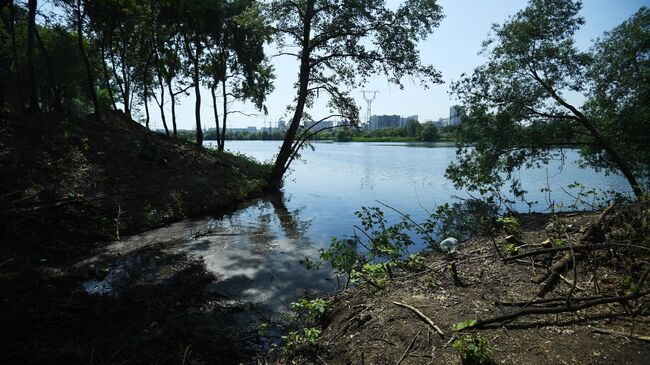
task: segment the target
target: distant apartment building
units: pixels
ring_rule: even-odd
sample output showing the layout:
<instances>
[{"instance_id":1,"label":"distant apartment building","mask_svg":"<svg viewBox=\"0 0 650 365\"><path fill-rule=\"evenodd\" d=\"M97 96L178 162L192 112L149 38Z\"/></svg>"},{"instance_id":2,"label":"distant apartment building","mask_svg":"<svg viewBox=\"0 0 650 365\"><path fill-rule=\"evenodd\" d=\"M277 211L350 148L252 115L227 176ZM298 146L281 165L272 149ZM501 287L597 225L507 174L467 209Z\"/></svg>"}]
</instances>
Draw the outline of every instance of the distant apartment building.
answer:
<instances>
[{"instance_id":1,"label":"distant apartment building","mask_svg":"<svg viewBox=\"0 0 650 365\"><path fill-rule=\"evenodd\" d=\"M437 127L443 127L449 125L449 118L440 118L436 121L433 121L433 124Z\"/></svg>"},{"instance_id":2,"label":"distant apartment building","mask_svg":"<svg viewBox=\"0 0 650 365\"><path fill-rule=\"evenodd\" d=\"M463 107L459 105L455 105L450 108L450 115L448 125L460 125L462 122L462 116L463 116L465 112Z\"/></svg>"},{"instance_id":3,"label":"distant apartment building","mask_svg":"<svg viewBox=\"0 0 650 365\"><path fill-rule=\"evenodd\" d=\"M281 119L279 119L277 123L277 129L280 131L285 131L287 127L285 121Z\"/></svg>"},{"instance_id":4,"label":"distant apartment building","mask_svg":"<svg viewBox=\"0 0 650 365\"><path fill-rule=\"evenodd\" d=\"M403 127L407 125L409 120L413 120L418 121L418 116L414 115L407 117L402 117L398 115L372 115L370 118L370 122L368 126L368 130L376 130L386 128L394 128Z\"/></svg>"},{"instance_id":5,"label":"distant apartment building","mask_svg":"<svg viewBox=\"0 0 650 365\"><path fill-rule=\"evenodd\" d=\"M409 121L413 120L417 122L418 122L418 115L413 115L406 117L402 117L400 121L400 127L406 127Z\"/></svg>"},{"instance_id":6,"label":"distant apartment building","mask_svg":"<svg viewBox=\"0 0 650 365\"><path fill-rule=\"evenodd\" d=\"M253 126L250 126L246 128L246 131L250 133L256 133L257 131L257 127Z\"/></svg>"},{"instance_id":7,"label":"distant apartment building","mask_svg":"<svg viewBox=\"0 0 650 365\"><path fill-rule=\"evenodd\" d=\"M322 122L314 121L305 121L304 124L305 128L309 128L313 126L314 124L318 124L311 129L314 131L319 131L324 129L331 128L334 126L334 121L328 120L324 121L320 121Z\"/></svg>"}]
</instances>

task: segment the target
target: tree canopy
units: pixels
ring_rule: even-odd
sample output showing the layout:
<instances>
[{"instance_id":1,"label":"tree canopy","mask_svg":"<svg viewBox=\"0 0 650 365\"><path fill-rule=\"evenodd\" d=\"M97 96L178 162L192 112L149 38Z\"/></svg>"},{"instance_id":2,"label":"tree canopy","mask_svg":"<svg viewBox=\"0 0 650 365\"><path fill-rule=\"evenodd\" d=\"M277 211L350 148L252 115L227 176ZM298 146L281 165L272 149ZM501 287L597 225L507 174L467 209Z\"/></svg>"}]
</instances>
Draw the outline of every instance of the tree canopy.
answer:
<instances>
[{"instance_id":1,"label":"tree canopy","mask_svg":"<svg viewBox=\"0 0 650 365\"><path fill-rule=\"evenodd\" d=\"M648 144L641 139L632 136L634 129L647 129L648 118L646 102L641 98L648 85L631 87L619 83L620 74L616 76L616 62L624 62L625 49L633 49L639 75L638 84L643 83L643 74L647 81L648 50L648 23L641 20L647 9L643 8L628 22L605 35L591 52L582 52L575 46L574 34L585 21L579 14L582 5L579 1L557 0L531 0L527 7L508 19L503 25L494 25L492 36L485 42L482 51L489 61L451 86L468 111L459 132L458 162L448 167L447 176L452 179L457 187L495 193L509 180L512 193L523 194L515 174L520 168L541 165L555 158L562 158L561 146L579 147L586 163L596 168L604 168L624 175L637 197L644 193L639 180L647 184L647 162L639 162L631 151L648 155ZM625 103L616 95L616 91L630 95L624 110L638 112L635 120L619 112ZM579 106L573 101L578 94L589 101L583 106ZM638 37L628 37L620 33L635 27ZM618 52L605 52L605 46L622 50ZM630 133L629 137L621 138L620 133ZM626 132L622 129L621 125L630 125ZM629 44L620 43L624 38Z\"/></svg>"},{"instance_id":2,"label":"tree canopy","mask_svg":"<svg viewBox=\"0 0 650 365\"><path fill-rule=\"evenodd\" d=\"M417 45L430 34L443 18L442 10L435 0L407 0L395 10L391 10L384 0L346 0L335 2L328 0L277 0L270 3L268 11L280 50L280 55L290 56L299 61L299 75L296 83L297 93L290 110L293 115L269 180L269 186L279 187L284 174L306 140L319 130L318 123L331 117L346 119L351 126L358 123L358 108L350 94L350 88L364 85L372 74L385 74L389 81L402 87L403 78L420 79L422 87L441 82L440 73L432 66L422 64ZM327 96L331 115L313 118L305 112L320 95ZM299 133L301 122L306 116L311 122L309 128L305 128Z\"/></svg>"}]
</instances>

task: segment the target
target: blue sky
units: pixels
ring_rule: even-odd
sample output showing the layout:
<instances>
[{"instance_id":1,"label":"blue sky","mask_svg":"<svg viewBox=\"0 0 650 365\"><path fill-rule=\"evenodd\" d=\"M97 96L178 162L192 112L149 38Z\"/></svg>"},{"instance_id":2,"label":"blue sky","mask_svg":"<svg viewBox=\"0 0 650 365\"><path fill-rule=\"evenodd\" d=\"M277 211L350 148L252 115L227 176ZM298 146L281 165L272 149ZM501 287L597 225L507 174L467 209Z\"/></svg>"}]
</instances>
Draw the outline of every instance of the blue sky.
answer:
<instances>
[{"instance_id":1,"label":"blue sky","mask_svg":"<svg viewBox=\"0 0 650 365\"><path fill-rule=\"evenodd\" d=\"M378 76L372 79L365 89L380 91L372 107L372 114L380 114L419 115L420 121L448 116L450 106L455 103L454 98L448 94L449 82L460 78L461 73L469 73L477 66L485 62L485 59L478 55L482 41L486 39L493 23L502 23L508 17L526 6L526 0L440 0L445 16L441 24L427 40L419 45L423 62L434 65L442 73L445 84L432 85L427 91L414 83L406 81L404 91L388 83L384 77ZM578 47L585 50L589 49L592 40L601 36L604 31L610 30L631 16L643 5L650 6L650 0L584 0L582 15L587 23L575 34ZM267 104L269 114L247 117L232 114L230 126L237 128L249 126L260 127L271 122L274 126L279 118L288 119L285 115L286 106L291 103L295 95L293 84L297 80L298 64L289 57L278 57L273 59L276 72L275 91L268 97ZM194 95L182 99L178 109L179 127L183 129L194 128ZM214 122L209 94L205 93L203 96L202 117L205 127L214 127ZM323 100L308 112L315 118L321 117L329 114ZM366 112L366 105L359 90L354 90L353 93L361 109L362 120ZM233 105L233 109L251 112L251 108L244 105ZM159 116L154 115L153 127L162 128ZM401 2L396 0L388 0L391 6L396 6ZM270 53L277 52L276 47L269 47Z\"/></svg>"}]
</instances>

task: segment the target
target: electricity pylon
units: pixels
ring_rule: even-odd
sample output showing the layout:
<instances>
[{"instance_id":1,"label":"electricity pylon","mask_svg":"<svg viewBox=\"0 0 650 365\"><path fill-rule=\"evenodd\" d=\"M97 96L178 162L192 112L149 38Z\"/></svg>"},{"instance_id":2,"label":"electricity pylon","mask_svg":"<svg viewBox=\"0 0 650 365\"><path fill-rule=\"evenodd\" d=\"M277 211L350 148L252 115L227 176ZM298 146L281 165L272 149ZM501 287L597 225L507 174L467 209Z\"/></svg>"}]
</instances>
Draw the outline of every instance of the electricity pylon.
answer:
<instances>
[{"instance_id":1,"label":"electricity pylon","mask_svg":"<svg viewBox=\"0 0 650 365\"><path fill-rule=\"evenodd\" d=\"M362 92L364 100L367 102L367 123L370 123L371 113L371 106L372 102L376 99L376 95L380 92L376 90L372 91L367 90ZM371 94L373 96L369 97L368 98L367 94Z\"/></svg>"}]
</instances>

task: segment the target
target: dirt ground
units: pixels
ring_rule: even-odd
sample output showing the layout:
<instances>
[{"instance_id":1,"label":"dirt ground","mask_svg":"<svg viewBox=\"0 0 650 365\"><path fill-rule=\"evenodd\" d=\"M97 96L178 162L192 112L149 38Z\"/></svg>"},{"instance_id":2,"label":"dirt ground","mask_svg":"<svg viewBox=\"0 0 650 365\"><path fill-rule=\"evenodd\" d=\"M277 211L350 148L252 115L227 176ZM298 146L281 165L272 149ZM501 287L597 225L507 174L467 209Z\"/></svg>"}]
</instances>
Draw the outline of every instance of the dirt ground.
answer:
<instances>
[{"instance_id":1,"label":"dirt ground","mask_svg":"<svg viewBox=\"0 0 650 365\"><path fill-rule=\"evenodd\" d=\"M16 364L39 363L45 364L68 363L112 364L127 363L236 363L254 357L254 347L249 344L246 323L257 320L246 305L205 292L205 286L217 279L206 271L204 263L180 254L170 254L163 249L167 243L141 249L126 257L105 257L94 263L78 264L100 252L107 242L129 234L201 214L217 214L234 209L238 203L262 193L267 167L238 156L198 148L192 143L169 138L147 130L142 126L116 113L106 115L103 122L90 117L81 119L45 113L37 116L5 115L0 124L0 363ZM117 283L119 295L92 296L85 293L82 282L105 279L118 266L117 261L128 261L128 280ZM245 309L247 314L244 325L238 322Z\"/></svg>"},{"instance_id":2,"label":"dirt ground","mask_svg":"<svg viewBox=\"0 0 650 365\"><path fill-rule=\"evenodd\" d=\"M333 304L317 347L311 358L314 364L460 364L460 354L450 346L456 339L469 335L477 335L487 340L492 349L492 357L498 364L647 364L650 357L650 337L643 340L631 338L628 334L650 336L650 298L646 297L625 304L613 303L567 313L525 316L481 328L455 332L451 327L456 323L474 319L482 319L516 311L535 298L541 286L531 283L531 278L544 271L555 255L505 263L497 256L491 238L477 237L465 242L456 256L460 285L454 284L447 267L448 263L440 254L429 253L426 265L429 269L418 273L405 272L384 289L379 290L366 284L332 296ZM620 289L630 284L620 282L626 275L638 280L639 268L633 265L648 265L648 247L644 246L637 249L630 247L625 251L611 249L594 251L577 264L577 285L572 294L574 298L598 295L621 295ZM523 225L519 234L520 240L532 246L520 248L520 252L541 247L534 246L555 235L548 232L549 215L530 215L522 217ZM579 229L598 217L594 214L568 214L560 217L566 225L561 235L576 245L582 234ZM568 270L553 291L546 293L545 298L566 298L573 285L573 270ZM412 311L393 302L405 303L418 309L438 326L444 335L440 335ZM503 243L507 234L503 233L495 238L499 248L506 255ZM614 242L616 234L608 234L606 242ZM507 306L505 302L524 302L517 306ZM621 334L602 333L610 331Z\"/></svg>"}]
</instances>

